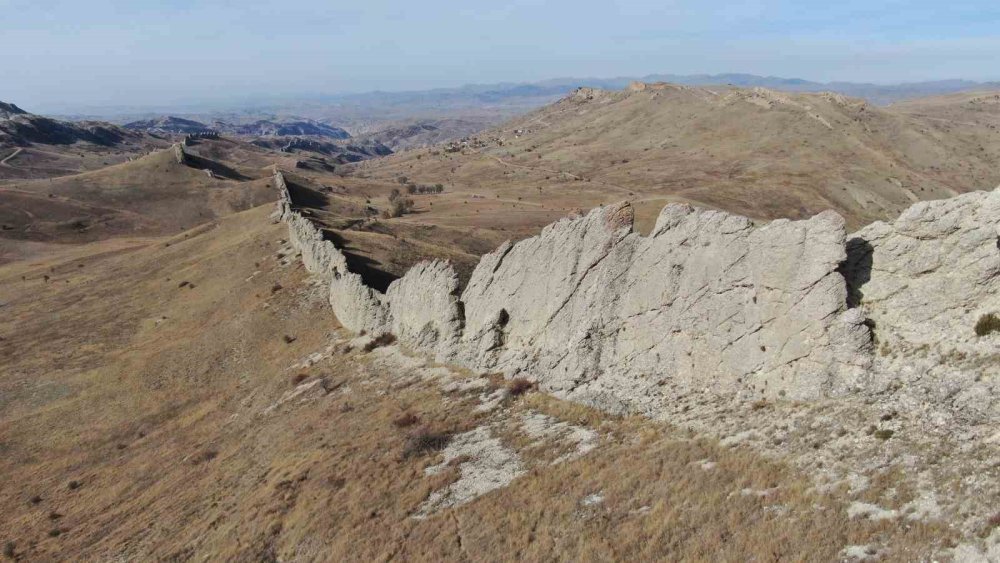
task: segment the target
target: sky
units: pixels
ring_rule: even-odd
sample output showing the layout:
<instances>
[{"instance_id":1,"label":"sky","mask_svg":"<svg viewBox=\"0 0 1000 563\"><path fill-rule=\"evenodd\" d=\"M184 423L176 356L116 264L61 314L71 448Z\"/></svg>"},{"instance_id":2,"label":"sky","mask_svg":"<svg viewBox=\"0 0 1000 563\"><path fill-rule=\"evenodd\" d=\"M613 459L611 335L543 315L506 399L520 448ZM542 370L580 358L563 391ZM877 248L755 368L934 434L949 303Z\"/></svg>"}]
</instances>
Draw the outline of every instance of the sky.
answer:
<instances>
[{"instance_id":1,"label":"sky","mask_svg":"<svg viewBox=\"0 0 1000 563\"><path fill-rule=\"evenodd\" d=\"M81 107L148 106L225 101L260 96L304 96L384 90L414 90L477 83L537 81L550 78L637 76L656 73L689 74L736 72L816 80L888 83L943 79L1000 80L1000 3L996 0L751 0L718 3L710 0L491 0L359 0L325 2L316 0L0 0L0 99L34 111L64 111Z\"/></svg>"}]
</instances>

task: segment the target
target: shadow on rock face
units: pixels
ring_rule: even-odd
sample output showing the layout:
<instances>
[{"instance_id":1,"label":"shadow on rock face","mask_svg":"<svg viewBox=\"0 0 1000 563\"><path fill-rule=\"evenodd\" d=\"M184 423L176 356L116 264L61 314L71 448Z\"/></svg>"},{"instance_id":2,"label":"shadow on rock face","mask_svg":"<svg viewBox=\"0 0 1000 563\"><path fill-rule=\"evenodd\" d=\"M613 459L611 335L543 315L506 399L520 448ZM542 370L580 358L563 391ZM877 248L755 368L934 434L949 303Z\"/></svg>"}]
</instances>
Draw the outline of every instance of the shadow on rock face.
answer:
<instances>
[{"instance_id":1,"label":"shadow on rock face","mask_svg":"<svg viewBox=\"0 0 1000 563\"><path fill-rule=\"evenodd\" d=\"M185 163L189 166L201 170L210 170L215 176L238 181L246 181L251 179L232 168L221 163L192 154L186 152L185 157Z\"/></svg>"},{"instance_id":2,"label":"shadow on rock face","mask_svg":"<svg viewBox=\"0 0 1000 563\"><path fill-rule=\"evenodd\" d=\"M323 229L323 237L334 244L345 257L349 271L360 275L365 285L384 294L391 283L401 277L378 267L380 263L367 257L352 252L346 240L335 232Z\"/></svg>"},{"instance_id":3,"label":"shadow on rock face","mask_svg":"<svg viewBox=\"0 0 1000 563\"><path fill-rule=\"evenodd\" d=\"M857 308L861 303L864 296L862 288L871 278L873 259L873 246L865 239L857 237L849 240L846 246L847 258L840 266L838 270L845 278L847 289L847 304L849 308Z\"/></svg>"}]
</instances>

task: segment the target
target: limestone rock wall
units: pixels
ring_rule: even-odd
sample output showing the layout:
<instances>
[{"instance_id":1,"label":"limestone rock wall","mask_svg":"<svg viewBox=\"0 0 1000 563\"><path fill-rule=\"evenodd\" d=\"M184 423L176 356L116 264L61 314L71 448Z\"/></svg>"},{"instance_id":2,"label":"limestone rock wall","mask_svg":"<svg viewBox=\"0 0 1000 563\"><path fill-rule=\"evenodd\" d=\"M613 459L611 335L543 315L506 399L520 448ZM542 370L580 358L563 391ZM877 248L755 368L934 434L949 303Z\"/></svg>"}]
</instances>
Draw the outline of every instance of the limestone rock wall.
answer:
<instances>
[{"instance_id":1,"label":"limestone rock wall","mask_svg":"<svg viewBox=\"0 0 1000 563\"><path fill-rule=\"evenodd\" d=\"M991 192L972 192L945 200L916 203L893 222L876 222L851 235L848 245L849 259L844 270L851 289L851 303L860 307L866 316L874 321L879 339L889 345L906 345L910 346L952 344L976 340L973 328L980 315L1000 312L1000 188Z\"/></svg>"},{"instance_id":2,"label":"limestone rock wall","mask_svg":"<svg viewBox=\"0 0 1000 563\"><path fill-rule=\"evenodd\" d=\"M849 303L859 310L873 328L876 353L870 391L901 389L912 410L930 410L935 420L950 421L957 417L980 420L1000 417L1000 334L976 335L975 326L982 315L1000 315L1000 188L992 192L973 192L945 200L917 203L892 222L875 222L849 237L847 261L843 270L849 286Z\"/></svg>"},{"instance_id":3,"label":"limestone rock wall","mask_svg":"<svg viewBox=\"0 0 1000 563\"><path fill-rule=\"evenodd\" d=\"M284 179L280 172L276 172L274 178L279 194L275 215L288 225L290 243L301 252L303 263L307 270L321 277L330 284L329 298L333 311L345 327L356 332L365 331L375 333L384 332L387 327L388 311L382 300L381 294L365 285L360 275L350 272L344 254L329 241L324 239L322 232L309 220L293 209L292 202Z\"/></svg>"},{"instance_id":4,"label":"limestone rock wall","mask_svg":"<svg viewBox=\"0 0 1000 563\"><path fill-rule=\"evenodd\" d=\"M172 144L172 148L176 162L179 164L185 164L187 156L183 146L181 143L177 143L173 145Z\"/></svg>"},{"instance_id":5,"label":"limestone rock wall","mask_svg":"<svg viewBox=\"0 0 1000 563\"><path fill-rule=\"evenodd\" d=\"M496 370L540 379L545 389L614 410L641 410L661 386L717 392L811 399L857 386L867 364L868 332L859 314L846 310L846 284L836 269L845 257L843 220L835 213L825 213L806 221L776 221L759 229L743 217L676 204L664 208L649 238L632 232L632 209L626 203L597 209L582 219L561 221L545 229L541 235L501 248L483 259L462 296L467 324L458 353L462 362L478 370Z\"/></svg>"},{"instance_id":6,"label":"limestone rock wall","mask_svg":"<svg viewBox=\"0 0 1000 563\"><path fill-rule=\"evenodd\" d=\"M999 309L1000 279L1000 192L968 194L949 200L917 204L893 223L876 223L847 239L843 218L830 211L802 221L779 220L758 227L745 217L677 204L664 207L649 237L633 232L633 209L626 203L601 207L580 218L562 220L545 228L539 236L504 245L483 257L460 295L458 277L450 265L440 261L417 264L382 295L349 270L345 257L310 221L295 211L279 173L275 175L282 193L275 215L288 223L291 238L308 269L330 281L330 303L344 327L373 334L392 332L405 346L475 370L533 379L549 392L611 411L655 413L667 396L704 391L730 396L816 399L885 385L885 370L909 370L883 360L873 351L871 325L878 337L915 345L938 340L941 333L962 330L966 341L978 314ZM976 341L977 347L996 347L996 340Z\"/></svg>"},{"instance_id":7,"label":"limestone rock wall","mask_svg":"<svg viewBox=\"0 0 1000 563\"><path fill-rule=\"evenodd\" d=\"M446 262L434 261L417 264L400 279L393 282L386 291L386 301L389 305L388 328L402 343L414 349L426 351L442 362L453 360L465 323L463 303L459 300L459 280L453 268Z\"/></svg>"}]
</instances>

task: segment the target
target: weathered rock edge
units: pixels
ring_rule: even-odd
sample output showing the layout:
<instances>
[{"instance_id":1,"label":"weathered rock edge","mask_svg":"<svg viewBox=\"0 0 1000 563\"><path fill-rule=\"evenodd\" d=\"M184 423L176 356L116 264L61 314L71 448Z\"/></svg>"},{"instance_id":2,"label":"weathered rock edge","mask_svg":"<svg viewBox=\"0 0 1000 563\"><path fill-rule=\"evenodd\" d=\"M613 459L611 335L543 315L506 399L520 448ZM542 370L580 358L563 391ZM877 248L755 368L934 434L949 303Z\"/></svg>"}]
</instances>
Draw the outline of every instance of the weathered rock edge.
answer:
<instances>
[{"instance_id":1,"label":"weathered rock edge","mask_svg":"<svg viewBox=\"0 0 1000 563\"><path fill-rule=\"evenodd\" d=\"M344 255L310 221L294 210L283 176L275 170L279 199L274 218L288 224L290 241L301 253L305 268L329 282L329 300L336 316L347 329L375 334L391 332L407 347L480 372L495 372L537 380L544 391L614 412L654 413L667 397L696 390L720 394L810 400L863 390L878 383L870 326L887 326L887 338L919 341L931 329L952 331L954 340L976 342L972 328L978 315L1000 309L1000 191L968 193L948 200L918 203L893 223L876 223L847 238L844 220L831 210L802 221L778 220L759 227L744 217L677 204L664 207L649 237L633 232L633 210L627 202L603 206L580 218L559 220L534 237L504 245L482 257L463 292L451 264L440 261L419 263L380 294L349 269ZM956 280L953 268L965 268L969 279ZM871 286L871 298L857 297Z\"/></svg>"}]
</instances>

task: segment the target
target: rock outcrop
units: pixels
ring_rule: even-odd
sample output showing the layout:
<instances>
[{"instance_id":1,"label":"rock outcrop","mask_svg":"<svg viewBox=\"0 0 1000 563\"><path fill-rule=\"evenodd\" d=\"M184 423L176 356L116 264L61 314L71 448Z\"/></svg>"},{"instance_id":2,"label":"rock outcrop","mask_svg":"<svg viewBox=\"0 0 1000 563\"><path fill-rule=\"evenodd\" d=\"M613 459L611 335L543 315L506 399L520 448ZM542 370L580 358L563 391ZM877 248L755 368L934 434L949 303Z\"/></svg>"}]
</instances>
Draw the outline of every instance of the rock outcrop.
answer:
<instances>
[{"instance_id":1,"label":"rock outcrop","mask_svg":"<svg viewBox=\"0 0 1000 563\"><path fill-rule=\"evenodd\" d=\"M872 348L872 325L880 343L903 348L953 341L952 333L988 358L987 348L996 350L996 339L979 340L971 330L976 315L1000 309L1000 190L917 204L893 223L876 223L847 239L843 218L830 211L802 221L778 220L758 227L745 217L672 203L663 209L649 237L633 232L633 210L627 202L601 207L578 219L564 219L545 228L539 236L504 245L481 259L463 292L452 266L440 261L419 264L381 293L366 286L359 275L349 271L344 255L307 219L295 211L280 173L275 175L281 193L275 218L284 220L306 267L330 282L330 303L344 327L373 334L391 332L407 347L477 371L527 377L554 394L611 411L655 413L669 395L704 391L727 396L812 400L886 385L881 370L902 368L880 359Z\"/></svg>"},{"instance_id":2,"label":"rock outcrop","mask_svg":"<svg viewBox=\"0 0 1000 563\"><path fill-rule=\"evenodd\" d=\"M872 391L898 389L906 395L911 409L930 409L935 419L946 421L958 416L974 419L1000 415L1000 383L995 376L1000 372L1000 333L976 334L977 321L987 315L1000 315L1000 188L992 192L972 192L949 199L916 203L893 222L874 222L850 237L844 273L848 283L850 305L857 308L872 326L877 353L870 386Z\"/></svg>"},{"instance_id":3,"label":"rock outcrop","mask_svg":"<svg viewBox=\"0 0 1000 563\"><path fill-rule=\"evenodd\" d=\"M875 222L852 235L848 243L848 261L844 270L851 292L851 305L860 307L875 324L880 342L892 347L908 347L954 345L978 340L973 328L980 315L1000 312L1000 189L992 192L973 192L945 200L921 202L912 206L893 222Z\"/></svg>"},{"instance_id":4,"label":"rock outcrop","mask_svg":"<svg viewBox=\"0 0 1000 563\"><path fill-rule=\"evenodd\" d=\"M185 164L187 161L187 154L182 143L175 143L172 147L173 152L175 160L178 164Z\"/></svg>"},{"instance_id":5,"label":"rock outcrop","mask_svg":"<svg viewBox=\"0 0 1000 563\"><path fill-rule=\"evenodd\" d=\"M610 408L638 408L662 386L807 399L851 389L862 376L869 337L862 317L846 308L846 285L836 268L845 257L843 219L830 211L806 221L777 221L759 228L743 217L681 205L665 206L649 238L632 232L632 209L627 203L597 209L581 219L562 221L545 229L541 235L501 249L483 259L462 296L467 321L458 357L473 369L521 373L541 381L543 388Z\"/></svg>"}]
</instances>

